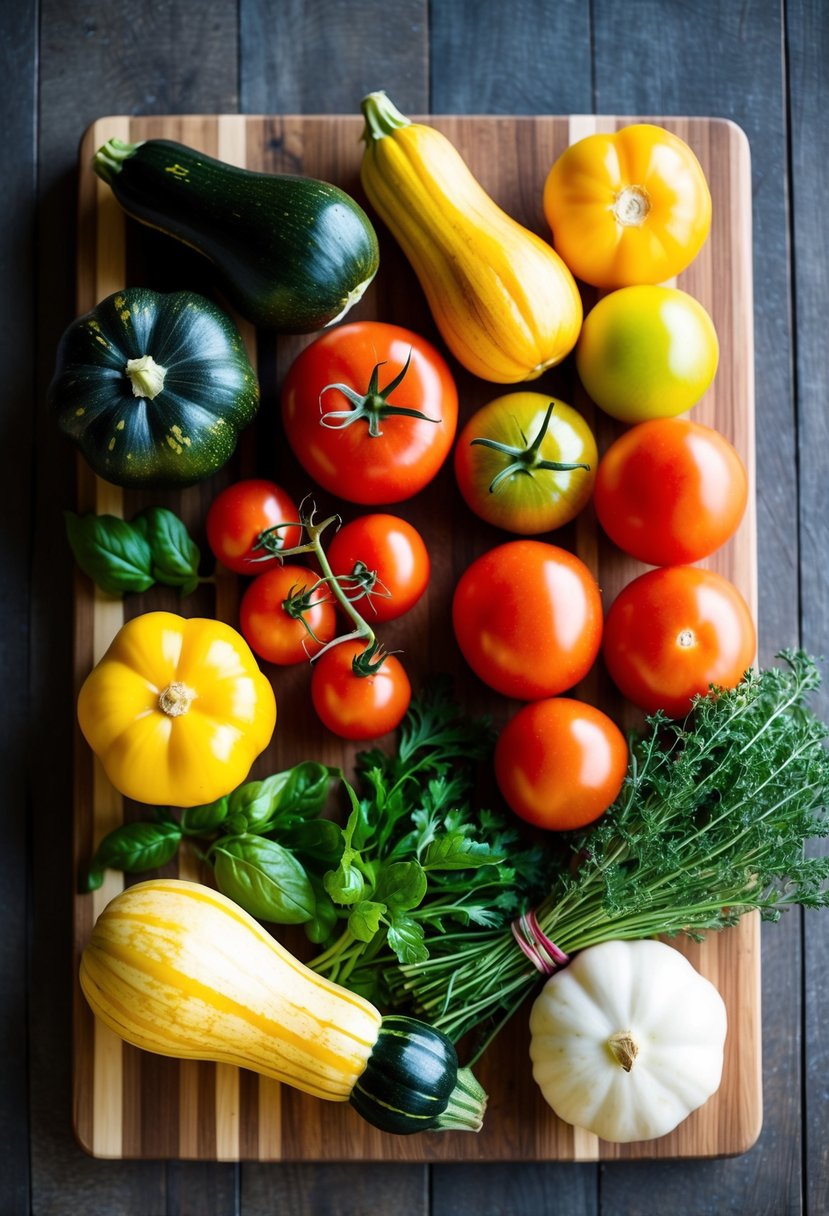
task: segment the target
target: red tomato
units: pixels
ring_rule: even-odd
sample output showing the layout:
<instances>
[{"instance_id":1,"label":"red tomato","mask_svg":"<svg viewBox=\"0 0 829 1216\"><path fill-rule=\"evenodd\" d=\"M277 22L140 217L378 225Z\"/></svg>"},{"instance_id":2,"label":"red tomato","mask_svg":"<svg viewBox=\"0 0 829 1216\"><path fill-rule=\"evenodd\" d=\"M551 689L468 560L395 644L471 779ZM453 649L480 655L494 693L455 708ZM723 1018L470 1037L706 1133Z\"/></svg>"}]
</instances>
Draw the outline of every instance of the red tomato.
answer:
<instances>
[{"instance_id":1,"label":"red tomato","mask_svg":"<svg viewBox=\"0 0 829 1216\"><path fill-rule=\"evenodd\" d=\"M550 698L524 706L502 729L496 745L494 762L497 783L508 805L518 816L538 827L558 831L579 828L594 821L614 802L621 788L627 770L628 748L621 731L604 713L585 703L569 698Z\"/></svg>"},{"instance_id":2,"label":"red tomato","mask_svg":"<svg viewBox=\"0 0 829 1216\"><path fill-rule=\"evenodd\" d=\"M471 564L458 581L453 601L453 623L458 644L469 665L487 685L508 696L528 700L552 696L573 686L586 675L598 654L602 632L602 610L599 589L591 573L580 559L561 548L535 540L517 540L491 549Z\"/></svg>"},{"instance_id":3,"label":"red tomato","mask_svg":"<svg viewBox=\"0 0 829 1216\"><path fill-rule=\"evenodd\" d=\"M339 325L325 332L302 351L288 371L282 393L282 411L287 438L300 464L323 488L351 502L374 505L401 501L417 493L435 476L451 449L457 425L457 390L447 362L432 344L410 330L386 323L368 321ZM415 410L419 417L397 411Z\"/></svg>"},{"instance_id":4,"label":"red tomato","mask_svg":"<svg viewBox=\"0 0 829 1216\"><path fill-rule=\"evenodd\" d=\"M378 670L367 676L356 675L352 665L354 658L366 648L362 641L339 643L320 657L314 665L311 682L311 696L317 714L325 726L336 735L350 740L367 740L386 734L398 726L408 709L411 697L411 687L403 666L395 656L388 654Z\"/></svg>"},{"instance_id":5,"label":"red tomato","mask_svg":"<svg viewBox=\"0 0 829 1216\"><path fill-rule=\"evenodd\" d=\"M430 561L427 549L419 533L406 521L389 514L373 514L360 517L347 524L335 535L328 548L327 556L333 572L340 576L351 576L359 563L377 575L376 591L368 602L362 598L356 602L357 610L369 620L384 621L395 619L410 610L426 590L430 574Z\"/></svg>"},{"instance_id":6,"label":"red tomato","mask_svg":"<svg viewBox=\"0 0 829 1216\"><path fill-rule=\"evenodd\" d=\"M336 611L325 586L311 594L311 606L302 614L305 622L290 615L284 606L286 600L304 588L312 589L319 579L317 574L301 566L275 565L250 583L242 598L239 611L241 632L250 646L259 657L276 665L291 665L308 660L336 635Z\"/></svg>"},{"instance_id":7,"label":"red tomato","mask_svg":"<svg viewBox=\"0 0 829 1216\"><path fill-rule=\"evenodd\" d=\"M611 607L606 619L603 652L609 674L624 696L650 714L661 708L671 717L682 717L688 712L692 695L706 693L710 685L734 688L755 659L756 635L749 607L732 583L714 572L690 566L663 567L641 575L623 589Z\"/></svg>"},{"instance_id":8,"label":"red tomato","mask_svg":"<svg viewBox=\"0 0 829 1216\"><path fill-rule=\"evenodd\" d=\"M743 515L747 499L747 478L743 462L726 438L713 429L685 419L669 418L646 421L626 431L607 451L600 462L593 498L599 522L609 537L628 554L652 566L695 562L714 552L733 535Z\"/></svg>"},{"instance_id":9,"label":"red tomato","mask_svg":"<svg viewBox=\"0 0 829 1216\"><path fill-rule=\"evenodd\" d=\"M229 569L237 573L257 576L265 568L250 559L263 556L262 552L254 553L253 546L261 532L279 523L299 520L297 507L285 491L270 481L258 479L247 479L231 485L219 493L210 506L206 519L207 540L216 559ZM296 526L280 530L281 548L291 548L300 543L301 529Z\"/></svg>"}]
</instances>

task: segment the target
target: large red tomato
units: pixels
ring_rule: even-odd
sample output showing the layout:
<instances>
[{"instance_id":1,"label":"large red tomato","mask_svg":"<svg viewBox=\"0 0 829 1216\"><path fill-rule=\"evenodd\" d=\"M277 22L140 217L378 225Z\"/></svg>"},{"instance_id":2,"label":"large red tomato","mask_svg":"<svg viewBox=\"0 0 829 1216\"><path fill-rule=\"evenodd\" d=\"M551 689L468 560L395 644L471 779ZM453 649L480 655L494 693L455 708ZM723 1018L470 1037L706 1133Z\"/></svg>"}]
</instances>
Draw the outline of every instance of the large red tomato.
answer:
<instances>
[{"instance_id":1,"label":"large red tomato","mask_svg":"<svg viewBox=\"0 0 829 1216\"><path fill-rule=\"evenodd\" d=\"M278 665L290 665L306 661L319 651L322 645L333 639L336 633L336 612L329 593L324 586L314 590L319 577L305 567L275 565L260 575L247 587L240 604L240 630L251 648L262 659ZM302 620L285 608L286 601L304 590L308 590L309 605L302 613Z\"/></svg>"},{"instance_id":2,"label":"large red tomato","mask_svg":"<svg viewBox=\"0 0 829 1216\"><path fill-rule=\"evenodd\" d=\"M730 688L737 684L754 660L756 645L755 629L748 605L732 583L712 571L690 566L670 566L647 572L626 585L612 605L606 618L603 648L604 659L611 678L625 697L650 714L660 709L671 717L683 717L689 710L692 696L706 693L711 685Z\"/></svg>"},{"instance_id":3,"label":"large red tomato","mask_svg":"<svg viewBox=\"0 0 829 1216\"><path fill-rule=\"evenodd\" d=\"M343 641L324 653L315 663L311 681L311 696L317 714L324 725L336 735L350 740L366 740L384 735L398 726L408 709L411 697L411 687L403 666L395 656L387 655L378 669L367 675L357 675L353 668L354 659L365 650L365 642Z\"/></svg>"},{"instance_id":4,"label":"large red tomato","mask_svg":"<svg viewBox=\"0 0 829 1216\"><path fill-rule=\"evenodd\" d=\"M362 516L343 526L328 546L327 557L333 573L341 577L355 576L361 566L369 574L376 573L375 590L369 600L363 599L356 601L357 610L370 622L381 622L395 619L410 610L426 590L430 574L430 558L422 538L415 528L405 520L389 514L372 514ZM349 592L348 584L343 588Z\"/></svg>"},{"instance_id":5,"label":"large red tomato","mask_svg":"<svg viewBox=\"0 0 829 1216\"><path fill-rule=\"evenodd\" d=\"M298 511L289 495L278 485L264 479L246 479L229 486L218 494L209 508L205 523L208 542L216 559L229 569L239 574L257 576L268 567L255 561L264 554L254 550L255 541L263 531L285 522L296 521L296 526L279 529L280 548L290 548L300 543L301 533Z\"/></svg>"},{"instance_id":6,"label":"large red tomato","mask_svg":"<svg viewBox=\"0 0 829 1216\"><path fill-rule=\"evenodd\" d=\"M521 708L501 731L495 749L495 772L498 785L507 803L515 813L533 825L550 830L568 830L582 827L594 821L614 802L621 788L627 768L628 748L622 733L608 716L592 706L571 698L557 697L534 702Z\"/></svg>"},{"instance_id":7,"label":"large red tomato","mask_svg":"<svg viewBox=\"0 0 829 1216\"><path fill-rule=\"evenodd\" d=\"M349 501L372 505L402 501L420 491L435 475L451 450L457 425L458 393L447 362L432 344L410 330L386 323L369 321L339 325L325 332L302 351L289 370L283 387L282 410L286 434L297 459L320 486Z\"/></svg>"},{"instance_id":8,"label":"large red tomato","mask_svg":"<svg viewBox=\"0 0 829 1216\"><path fill-rule=\"evenodd\" d=\"M696 562L712 553L728 540L740 523L747 502L747 480L745 468L733 446L717 431L686 419L666 418L642 423L625 432L606 452L600 463L594 493L594 504L599 522L609 537L625 552L650 566Z\"/></svg>"},{"instance_id":9,"label":"large red tomato","mask_svg":"<svg viewBox=\"0 0 829 1216\"><path fill-rule=\"evenodd\" d=\"M535 540L516 540L491 549L475 560L459 579L453 599L453 622L457 641L466 660L482 681L505 695L526 700L552 696L572 687L587 674L597 655L602 637L602 609L599 589L590 571L579 558L559 547Z\"/></svg>"}]
</instances>

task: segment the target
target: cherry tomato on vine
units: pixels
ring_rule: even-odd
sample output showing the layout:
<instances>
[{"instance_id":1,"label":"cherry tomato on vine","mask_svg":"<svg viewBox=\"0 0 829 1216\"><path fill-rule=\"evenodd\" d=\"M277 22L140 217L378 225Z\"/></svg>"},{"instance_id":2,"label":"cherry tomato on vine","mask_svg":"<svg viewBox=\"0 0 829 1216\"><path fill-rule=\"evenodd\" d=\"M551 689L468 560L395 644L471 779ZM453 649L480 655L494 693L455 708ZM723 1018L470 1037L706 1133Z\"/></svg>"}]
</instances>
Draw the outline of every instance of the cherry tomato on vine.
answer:
<instances>
[{"instance_id":1,"label":"cherry tomato on vine","mask_svg":"<svg viewBox=\"0 0 829 1216\"><path fill-rule=\"evenodd\" d=\"M695 257L709 233L712 209L710 193L704 173L692 149L677 136L656 124L631 124L613 133L599 133L585 137L567 148L554 164L544 185L543 210L553 232L555 247L573 273L583 281L602 288L659 283L680 273Z\"/></svg>"},{"instance_id":2,"label":"cherry tomato on vine","mask_svg":"<svg viewBox=\"0 0 829 1216\"><path fill-rule=\"evenodd\" d=\"M430 573L430 561L428 552L421 536L410 523L393 515L380 513L362 516L346 524L337 532L328 546L327 557L334 574L355 579L354 588L358 586L360 578L370 578L373 572L377 577L370 596L355 601L356 608L366 620L383 622L395 619L410 610L427 589ZM347 583L343 585L347 594L351 594L351 585Z\"/></svg>"},{"instance_id":3,"label":"cherry tomato on vine","mask_svg":"<svg viewBox=\"0 0 829 1216\"><path fill-rule=\"evenodd\" d=\"M290 496L274 482L261 479L246 479L229 486L218 494L211 504L205 522L208 543L216 559L229 569L237 573L255 576L261 573L264 567L252 560L263 555L252 550L255 542L261 532L280 523L299 520L298 510ZM280 530L281 548L290 548L300 543L301 529L298 525Z\"/></svg>"},{"instance_id":4,"label":"cherry tomato on vine","mask_svg":"<svg viewBox=\"0 0 829 1216\"><path fill-rule=\"evenodd\" d=\"M686 419L673 418L649 420L630 429L612 444L600 461L593 499L598 520L610 539L628 554L649 565L693 563L713 553L731 537L741 521L747 501L747 471L733 446L717 431Z\"/></svg>"},{"instance_id":5,"label":"cherry tomato on vine","mask_svg":"<svg viewBox=\"0 0 829 1216\"><path fill-rule=\"evenodd\" d=\"M325 586L314 589L320 577L304 567L288 565L275 565L256 578L247 588L241 600L239 612L240 630L253 651L261 658L271 663L285 666L307 661L335 636L337 627L335 607ZM286 608L286 601L301 594L305 589L308 595L290 608Z\"/></svg>"},{"instance_id":6,"label":"cherry tomato on vine","mask_svg":"<svg viewBox=\"0 0 829 1216\"><path fill-rule=\"evenodd\" d=\"M593 401L607 414L627 424L658 417L676 416L691 408L707 390L716 372L719 351L717 335L711 317L697 300L681 290L660 286L630 286L608 294L595 305L585 319L574 355L580 380Z\"/></svg>"},{"instance_id":7,"label":"cherry tomato on vine","mask_svg":"<svg viewBox=\"0 0 829 1216\"><path fill-rule=\"evenodd\" d=\"M436 475L451 449L457 426L457 390L447 362L431 343L408 329L382 322L366 321L340 325L323 333L301 352L288 371L282 393L282 411L287 438L299 462L322 487L351 502L374 505L402 501L417 493Z\"/></svg>"},{"instance_id":8,"label":"cherry tomato on vine","mask_svg":"<svg viewBox=\"0 0 829 1216\"><path fill-rule=\"evenodd\" d=\"M597 655L602 637L602 609L599 589L587 566L576 556L556 546L534 540L516 540L491 549L475 560L458 580L453 600L453 624L458 645L471 668L486 684L505 695L529 701L551 696L570 688L586 675Z\"/></svg>"},{"instance_id":9,"label":"cherry tomato on vine","mask_svg":"<svg viewBox=\"0 0 829 1216\"><path fill-rule=\"evenodd\" d=\"M470 509L487 522L517 534L532 535L558 528L575 517L589 501L596 473L598 455L592 431L580 414L566 403L536 392L514 392L495 399L476 412L461 431L455 449L455 475L462 495Z\"/></svg>"},{"instance_id":10,"label":"cherry tomato on vine","mask_svg":"<svg viewBox=\"0 0 829 1216\"><path fill-rule=\"evenodd\" d=\"M756 636L751 611L734 584L712 571L690 566L669 566L646 572L627 585L612 604L605 622L603 653L608 672L622 694L649 714L661 709L671 717L683 717L690 708L690 699L696 694L706 694L710 685L731 688L737 685L755 658Z\"/></svg>"},{"instance_id":11,"label":"cherry tomato on vine","mask_svg":"<svg viewBox=\"0 0 829 1216\"><path fill-rule=\"evenodd\" d=\"M559 831L580 828L594 821L614 802L621 788L627 769L628 750L624 736L612 720L593 706L571 698L557 697L537 701L523 707L510 719L498 737L494 759L496 780L505 800L515 814L537 827Z\"/></svg>"},{"instance_id":12,"label":"cherry tomato on vine","mask_svg":"<svg viewBox=\"0 0 829 1216\"><path fill-rule=\"evenodd\" d=\"M311 696L317 715L325 726L336 735L351 740L366 740L381 736L395 729L403 719L411 699L411 687L403 666L395 656L387 655L380 666L367 675L356 675L353 666L354 659L365 651L365 641L343 641L324 653L314 664L311 681Z\"/></svg>"}]
</instances>

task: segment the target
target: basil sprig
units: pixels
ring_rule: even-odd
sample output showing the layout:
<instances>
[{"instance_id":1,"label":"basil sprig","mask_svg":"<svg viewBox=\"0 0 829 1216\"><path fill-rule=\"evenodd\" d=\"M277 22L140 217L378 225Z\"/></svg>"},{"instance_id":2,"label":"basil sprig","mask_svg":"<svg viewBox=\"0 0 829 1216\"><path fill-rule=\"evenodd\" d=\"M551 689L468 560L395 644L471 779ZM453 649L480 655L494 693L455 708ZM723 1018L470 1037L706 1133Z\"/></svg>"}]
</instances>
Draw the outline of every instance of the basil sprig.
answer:
<instances>
[{"instance_id":1,"label":"basil sprig","mask_svg":"<svg viewBox=\"0 0 829 1216\"><path fill-rule=\"evenodd\" d=\"M170 510L160 507L148 507L129 521L110 514L79 514L69 511L65 512L67 538L78 566L105 593L114 596L143 592L158 583L179 588L182 596L191 594L200 583L199 570L201 554L182 521Z\"/></svg>"}]
</instances>

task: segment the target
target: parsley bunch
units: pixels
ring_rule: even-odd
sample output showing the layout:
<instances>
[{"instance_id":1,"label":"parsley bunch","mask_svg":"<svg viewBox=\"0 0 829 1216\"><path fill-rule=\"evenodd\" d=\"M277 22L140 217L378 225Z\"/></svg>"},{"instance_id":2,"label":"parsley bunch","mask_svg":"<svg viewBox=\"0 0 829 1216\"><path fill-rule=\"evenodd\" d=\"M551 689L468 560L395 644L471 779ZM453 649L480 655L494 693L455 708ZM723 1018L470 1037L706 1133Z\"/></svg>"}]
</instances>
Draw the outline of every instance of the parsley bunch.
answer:
<instances>
[{"instance_id":1,"label":"parsley bunch","mask_svg":"<svg viewBox=\"0 0 829 1216\"><path fill-rule=\"evenodd\" d=\"M648 719L646 731L633 749L629 770L619 798L600 821L571 840L573 866L560 868L536 914L542 932L568 954L609 939L631 939L684 933L698 939L705 931L725 928L753 909L773 921L789 906L823 907L829 905L829 858L806 856L806 843L829 834L829 754L824 743L829 729L808 708L805 697L820 684L815 663L801 652L785 652L785 667L750 673L735 689L698 698L685 722L673 722L658 714ZM533 988L539 976L507 930L472 929L435 940L430 959L403 965L393 978L394 992L456 1041L469 1030L490 1031L484 1046Z\"/></svg>"},{"instance_id":2,"label":"parsley bunch","mask_svg":"<svg viewBox=\"0 0 829 1216\"><path fill-rule=\"evenodd\" d=\"M378 749L359 754L357 767L359 793L345 781L351 809L343 834L344 846L337 868L326 873L323 886L345 921L342 933L308 966L381 1004L388 1004L389 984L399 965L417 966L429 958L434 943L452 930L500 928L526 909L546 888L549 859L540 846L523 844L516 826L491 810L473 810L473 762L491 753L494 737L487 721L464 718L450 699L447 684L438 682L414 701L401 728L397 751L389 755Z\"/></svg>"}]
</instances>

